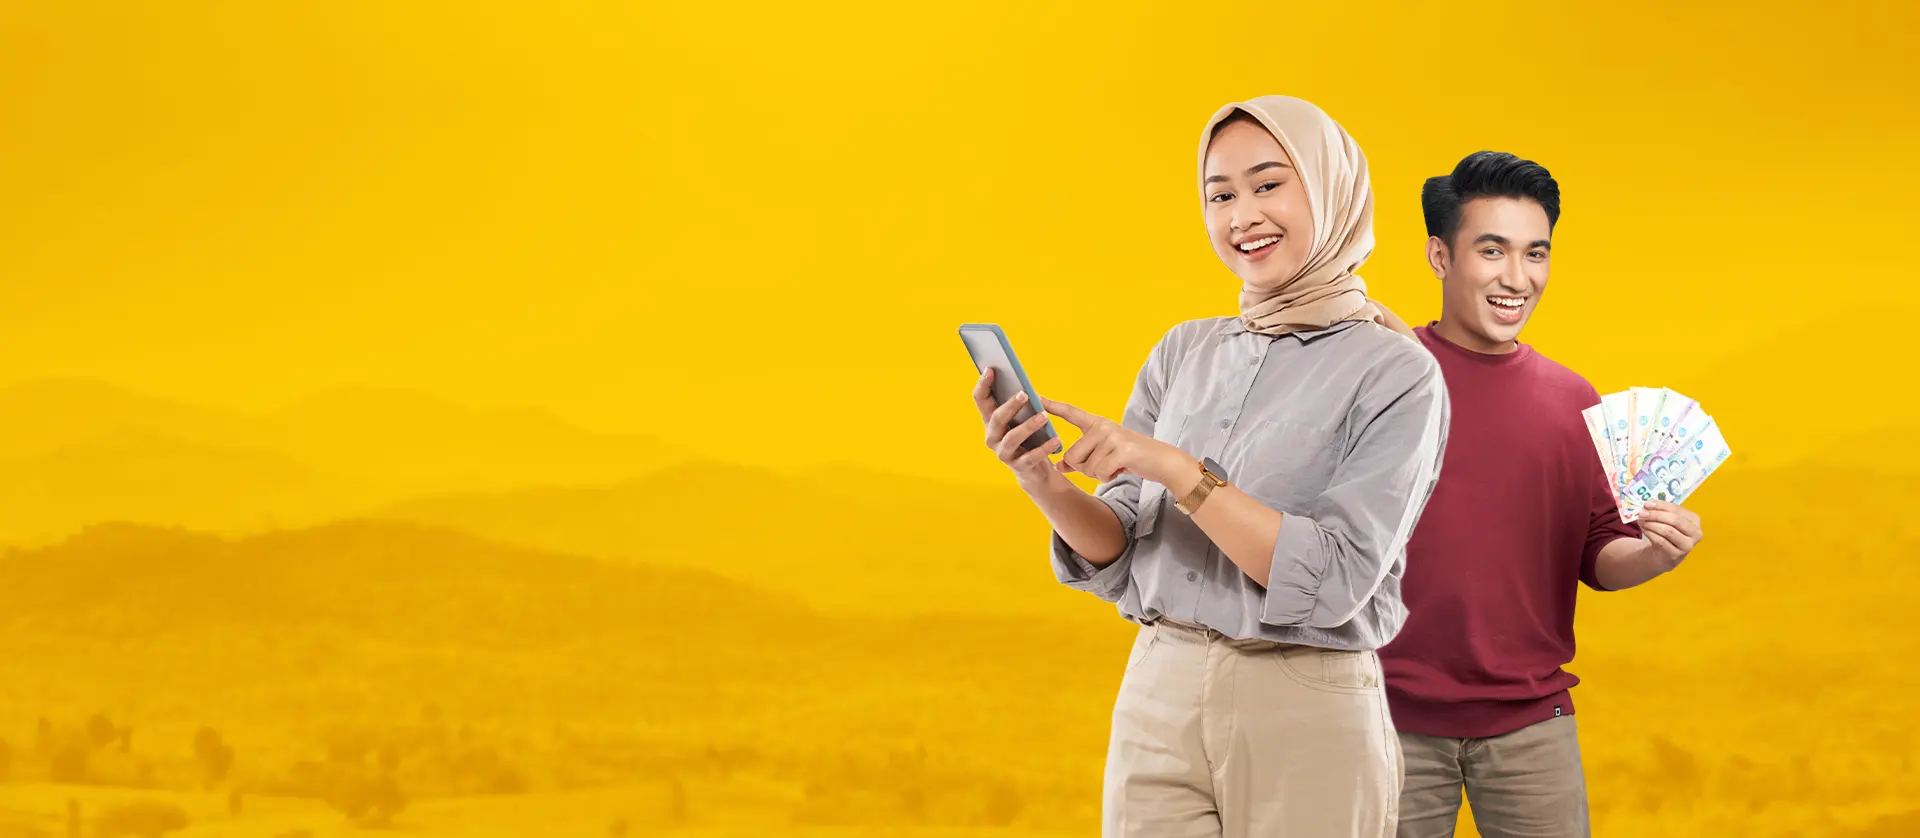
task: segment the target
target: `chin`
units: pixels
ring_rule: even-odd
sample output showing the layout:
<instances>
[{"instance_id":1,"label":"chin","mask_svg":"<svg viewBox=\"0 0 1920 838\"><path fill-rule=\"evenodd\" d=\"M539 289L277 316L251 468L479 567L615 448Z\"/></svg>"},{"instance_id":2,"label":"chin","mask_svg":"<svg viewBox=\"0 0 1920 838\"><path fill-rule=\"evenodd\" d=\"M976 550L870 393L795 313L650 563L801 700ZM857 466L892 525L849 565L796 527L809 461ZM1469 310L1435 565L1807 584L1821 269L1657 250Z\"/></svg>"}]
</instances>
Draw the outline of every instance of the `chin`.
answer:
<instances>
[{"instance_id":1,"label":"chin","mask_svg":"<svg viewBox=\"0 0 1920 838\"><path fill-rule=\"evenodd\" d=\"M1516 341L1526 325L1526 321L1524 320L1517 324L1511 325L1492 323L1483 324L1483 335L1496 343L1506 343Z\"/></svg>"}]
</instances>

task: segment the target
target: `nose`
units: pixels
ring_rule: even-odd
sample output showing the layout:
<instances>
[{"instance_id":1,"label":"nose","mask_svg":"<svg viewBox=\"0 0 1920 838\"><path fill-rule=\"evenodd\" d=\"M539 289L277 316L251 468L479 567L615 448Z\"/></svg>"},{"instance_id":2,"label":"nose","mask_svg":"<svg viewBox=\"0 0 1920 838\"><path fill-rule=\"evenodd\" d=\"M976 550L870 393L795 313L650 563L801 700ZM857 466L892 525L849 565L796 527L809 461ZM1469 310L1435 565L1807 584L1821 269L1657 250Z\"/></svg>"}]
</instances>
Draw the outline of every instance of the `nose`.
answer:
<instances>
[{"instance_id":1,"label":"nose","mask_svg":"<svg viewBox=\"0 0 1920 838\"><path fill-rule=\"evenodd\" d=\"M1531 288L1526 274L1527 266L1523 254L1509 254L1507 258L1500 262L1501 266L1497 280L1500 289L1520 296Z\"/></svg>"},{"instance_id":2,"label":"nose","mask_svg":"<svg viewBox=\"0 0 1920 838\"><path fill-rule=\"evenodd\" d=\"M1258 212L1251 209L1243 202L1235 202L1239 204L1231 210L1230 219L1230 230L1235 233L1243 233L1263 223L1264 219Z\"/></svg>"}]
</instances>

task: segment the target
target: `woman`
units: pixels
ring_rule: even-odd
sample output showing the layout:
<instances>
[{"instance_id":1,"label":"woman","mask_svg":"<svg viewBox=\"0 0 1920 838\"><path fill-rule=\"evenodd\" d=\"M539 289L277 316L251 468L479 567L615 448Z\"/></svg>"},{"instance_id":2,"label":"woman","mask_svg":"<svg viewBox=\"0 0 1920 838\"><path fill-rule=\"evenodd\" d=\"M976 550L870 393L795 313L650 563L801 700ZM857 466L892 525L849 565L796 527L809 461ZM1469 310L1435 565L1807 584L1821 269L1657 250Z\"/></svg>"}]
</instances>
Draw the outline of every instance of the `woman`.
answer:
<instances>
[{"instance_id":1,"label":"woman","mask_svg":"<svg viewBox=\"0 0 1920 838\"><path fill-rule=\"evenodd\" d=\"M988 373L973 390L992 446L1053 525L1052 562L1062 583L1116 603L1123 617L1141 624L1115 704L1104 794L1105 836L1383 836L1393 835L1402 767L1375 653L1405 620L1399 594L1405 543L1437 477L1447 422L1447 401L1437 364L1396 317L1368 299L1356 270L1372 250L1372 199L1365 157L1344 130L1314 105L1291 97L1270 96L1225 106L1208 122L1201 141L1200 182L1206 227L1216 253L1240 280L1239 315L1174 325L1150 353L1119 423L1046 399L1044 409L1084 432L1056 465L1057 441L1028 453L1018 447L1044 417L1008 428L1021 403L993 404ZM1090 495L1063 476L1072 470L1103 481Z\"/></svg>"}]
</instances>

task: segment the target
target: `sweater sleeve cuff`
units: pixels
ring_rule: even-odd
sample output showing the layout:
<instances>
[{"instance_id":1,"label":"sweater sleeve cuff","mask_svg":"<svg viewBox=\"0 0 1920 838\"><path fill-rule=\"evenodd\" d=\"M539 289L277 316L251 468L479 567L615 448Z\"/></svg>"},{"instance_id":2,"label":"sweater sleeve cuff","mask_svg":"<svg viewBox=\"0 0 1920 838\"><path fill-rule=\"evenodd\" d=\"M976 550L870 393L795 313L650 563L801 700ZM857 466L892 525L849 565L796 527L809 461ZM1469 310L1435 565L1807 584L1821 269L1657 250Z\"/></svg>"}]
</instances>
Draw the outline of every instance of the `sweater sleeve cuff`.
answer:
<instances>
[{"instance_id":1,"label":"sweater sleeve cuff","mask_svg":"<svg viewBox=\"0 0 1920 838\"><path fill-rule=\"evenodd\" d=\"M1133 534L1134 518L1132 512L1119 502L1103 496L1096 496L1113 510L1121 525L1127 543L1120 556L1104 567L1097 566L1073 550L1056 531L1051 536L1051 561L1057 580L1070 588L1091 593L1104 600L1116 602L1124 592L1130 579L1130 565L1136 541Z\"/></svg>"},{"instance_id":2,"label":"sweater sleeve cuff","mask_svg":"<svg viewBox=\"0 0 1920 838\"><path fill-rule=\"evenodd\" d=\"M1312 520L1302 516L1286 515L1282 520L1274 550L1261 622L1279 626L1303 625L1307 622L1313 611L1322 579L1325 575L1330 557L1323 544L1318 527Z\"/></svg>"}]
</instances>

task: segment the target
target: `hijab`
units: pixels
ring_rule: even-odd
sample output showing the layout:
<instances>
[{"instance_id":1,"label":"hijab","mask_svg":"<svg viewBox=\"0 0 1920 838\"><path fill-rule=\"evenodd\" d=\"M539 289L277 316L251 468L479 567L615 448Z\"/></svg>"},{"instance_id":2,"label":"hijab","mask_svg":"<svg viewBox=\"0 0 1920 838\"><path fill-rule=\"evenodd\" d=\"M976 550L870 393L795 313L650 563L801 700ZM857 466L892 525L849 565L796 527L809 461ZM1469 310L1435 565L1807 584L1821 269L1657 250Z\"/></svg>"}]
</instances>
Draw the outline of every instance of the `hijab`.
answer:
<instances>
[{"instance_id":1,"label":"hijab","mask_svg":"<svg viewBox=\"0 0 1920 838\"><path fill-rule=\"evenodd\" d=\"M1203 206L1206 157L1216 126L1237 113L1246 113L1273 135L1289 155L1305 189L1313 222L1312 239L1306 259L1297 274L1275 285L1259 286L1244 282L1240 297L1241 318L1248 331L1272 335L1323 329L1344 321L1373 321L1413 339L1413 332L1389 310L1368 298L1364 281L1355 272L1373 251L1373 198L1365 155L1344 129L1317 106L1298 98L1271 95L1222 106L1208 122L1202 136L1199 159Z\"/></svg>"}]
</instances>

